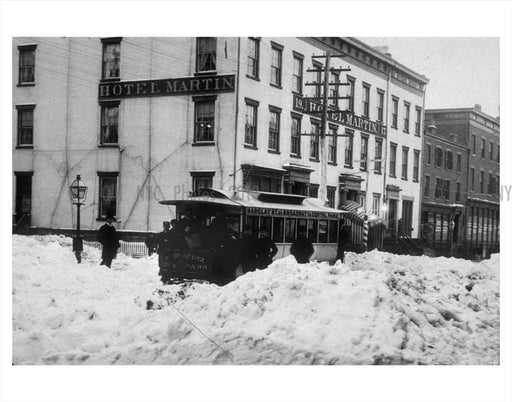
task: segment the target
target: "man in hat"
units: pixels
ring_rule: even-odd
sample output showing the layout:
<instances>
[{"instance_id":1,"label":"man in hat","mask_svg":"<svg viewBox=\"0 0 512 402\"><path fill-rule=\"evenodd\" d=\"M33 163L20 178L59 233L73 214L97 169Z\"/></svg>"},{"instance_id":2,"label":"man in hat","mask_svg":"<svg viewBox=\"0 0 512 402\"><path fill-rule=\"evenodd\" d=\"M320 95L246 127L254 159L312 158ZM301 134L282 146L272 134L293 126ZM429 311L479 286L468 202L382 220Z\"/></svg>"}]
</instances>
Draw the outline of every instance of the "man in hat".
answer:
<instances>
[{"instance_id":1,"label":"man in hat","mask_svg":"<svg viewBox=\"0 0 512 402\"><path fill-rule=\"evenodd\" d=\"M115 227L112 225L115 220L113 214L109 211L106 216L106 222L99 230L97 238L98 242L102 244L103 248L102 253L102 261L100 265L106 265L109 269L111 266L112 260L116 258L117 251L120 246L119 239Z\"/></svg>"}]
</instances>

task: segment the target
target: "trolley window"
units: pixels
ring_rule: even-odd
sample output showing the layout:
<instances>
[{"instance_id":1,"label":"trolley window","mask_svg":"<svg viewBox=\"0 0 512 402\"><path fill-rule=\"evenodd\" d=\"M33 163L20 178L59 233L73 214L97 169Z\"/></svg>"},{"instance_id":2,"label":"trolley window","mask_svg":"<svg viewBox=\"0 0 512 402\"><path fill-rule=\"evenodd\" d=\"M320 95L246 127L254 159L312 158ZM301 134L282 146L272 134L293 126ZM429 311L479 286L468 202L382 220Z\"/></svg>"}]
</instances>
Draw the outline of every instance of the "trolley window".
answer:
<instances>
[{"instance_id":1,"label":"trolley window","mask_svg":"<svg viewBox=\"0 0 512 402\"><path fill-rule=\"evenodd\" d=\"M317 240L318 230L318 220L314 220L310 219L309 221L308 219L308 237L311 242L316 243L318 239Z\"/></svg>"},{"instance_id":2,"label":"trolley window","mask_svg":"<svg viewBox=\"0 0 512 402\"><path fill-rule=\"evenodd\" d=\"M295 234L296 230L296 221L298 221L294 218L286 218L285 223L285 242L288 243L292 243L296 238Z\"/></svg>"},{"instance_id":3,"label":"trolley window","mask_svg":"<svg viewBox=\"0 0 512 402\"><path fill-rule=\"evenodd\" d=\"M277 243L283 243L284 241L283 237L284 231L284 218L275 217L277 218L273 218L273 226L272 239Z\"/></svg>"},{"instance_id":4,"label":"trolley window","mask_svg":"<svg viewBox=\"0 0 512 402\"><path fill-rule=\"evenodd\" d=\"M328 242L331 243L337 243L338 241L338 221L332 220L330 220L329 223L329 237Z\"/></svg>"},{"instance_id":5,"label":"trolley window","mask_svg":"<svg viewBox=\"0 0 512 402\"><path fill-rule=\"evenodd\" d=\"M319 220L318 223L318 242L321 243L327 243L328 239L328 221L326 220Z\"/></svg>"},{"instance_id":6,"label":"trolley window","mask_svg":"<svg viewBox=\"0 0 512 402\"><path fill-rule=\"evenodd\" d=\"M255 216L247 216L246 223L246 225L250 227L253 234L256 235L258 232L258 221L259 217Z\"/></svg>"},{"instance_id":7,"label":"trolley window","mask_svg":"<svg viewBox=\"0 0 512 402\"><path fill-rule=\"evenodd\" d=\"M258 233L258 237L260 236L262 231L264 231L266 232L268 236L270 236L272 232L271 230L272 226L272 218L270 217L260 217L260 221Z\"/></svg>"},{"instance_id":8,"label":"trolley window","mask_svg":"<svg viewBox=\"0 0 512 402\"><path fill-rule=\"evenodd\" d=\"M305 219L298 219L297 234L297 238L306 237L307 237L307 220Z\"/></svg>"}]
</instances>

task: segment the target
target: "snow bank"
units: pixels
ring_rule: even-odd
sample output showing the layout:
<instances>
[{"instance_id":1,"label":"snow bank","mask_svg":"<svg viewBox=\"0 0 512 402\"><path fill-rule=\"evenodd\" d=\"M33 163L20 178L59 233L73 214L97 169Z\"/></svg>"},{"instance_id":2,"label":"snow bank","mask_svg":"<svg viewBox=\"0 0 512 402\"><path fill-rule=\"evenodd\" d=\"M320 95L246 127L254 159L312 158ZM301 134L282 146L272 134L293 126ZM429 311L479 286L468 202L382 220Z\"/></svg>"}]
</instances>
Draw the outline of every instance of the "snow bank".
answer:
<instances>
[{"instance_id":1,"label":"snow bank","mask_svg":"<svg viewBox=\"0 0 512 402\"><path fill-rule=\"evenodd\" d=\"M348 254L345 264L330 266L326 263L297 264L291 256L274 262L268 269L247 274L222 288L211 284L163 285L159 282L156 257L133 259L120 254L110 269L98 266L100 251L86 247L82 265L76 264L70 241L58 236L31 237L13 236L13 364L455 364L499 364L499 254L479 264L457 259L400 256L375 251L363 254Z\"/></svg>"}]
</instances>

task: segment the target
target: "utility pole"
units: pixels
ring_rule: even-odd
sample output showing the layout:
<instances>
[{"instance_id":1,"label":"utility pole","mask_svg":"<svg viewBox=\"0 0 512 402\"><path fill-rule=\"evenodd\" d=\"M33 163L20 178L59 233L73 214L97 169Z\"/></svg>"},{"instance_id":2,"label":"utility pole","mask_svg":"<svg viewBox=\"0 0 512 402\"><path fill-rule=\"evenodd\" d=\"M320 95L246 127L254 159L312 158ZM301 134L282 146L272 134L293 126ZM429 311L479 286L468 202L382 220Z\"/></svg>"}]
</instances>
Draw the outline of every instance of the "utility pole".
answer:
<instances>
[{"instance_id":1,"label":"utility pole","mask_svg":"<svg viewBox=\"0 0 512 402\"><path fill-rule=\"evenodd\" d=\"M320 133L306 133L300 134L306 136L319 136L319 145L320 167L321 165L318 198L324 202L327 202L327 174L328 154L326 137L332 136L328 132L328 124L329 100L350 99L350 96L339 97L338 87L351 85L347 82L341 83L340 82L330 83L330 72L336 72L351 71L351 68L343 68L335 69L330 67L331 58L342 58L346 56L344 53L340 54L332 54L328 51L323 55L313 55L312 59L325 58L325 64L323 68L319 68L307 69L308 72L323 72L323 80L320 82L305 83L306 86L315 86L317 89L320 85L323 89L323 95L319 98L312 97L313 101L321 102L321 122ZM336 96L329 96L329 90L330 86L336 86ZM343 137L348 135L338 134L334 134L336 143L338 137Z\"/></svg>"}]
</instances>

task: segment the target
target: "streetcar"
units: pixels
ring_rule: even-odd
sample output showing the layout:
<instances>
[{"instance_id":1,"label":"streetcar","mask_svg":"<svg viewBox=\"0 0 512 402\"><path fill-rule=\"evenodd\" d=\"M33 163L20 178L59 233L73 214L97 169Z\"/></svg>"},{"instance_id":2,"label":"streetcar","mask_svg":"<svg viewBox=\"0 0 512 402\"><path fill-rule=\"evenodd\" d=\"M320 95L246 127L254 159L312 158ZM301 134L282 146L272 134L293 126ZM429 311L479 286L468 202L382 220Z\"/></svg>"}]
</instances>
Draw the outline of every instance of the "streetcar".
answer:
<instances>
[{"instance_id":1,"label":"streetcar","mask_svg":"<svg viewBox=\"0 0 512 402\"><path fill-rule=\"evenodd\" d=\"M325 206L320 200L300 195L244 190L229 191L210 188L200 188L192 192L187 199L163 200L159 204L175 206L177 220L192 220L198 227L205 228L211 227L213 222L221 217L233 235L239 238L243 229L248 226L256 237L266 235L272 239L279 249L275 259L290 255L290 246L298 237L307 237L313 244L315 252L311 259L320 260L334 260L336 256L340 224L340 220L347 212ZM194 250L181 251L172 250L163 259L164 270L170 271L173 277L211 279L215 257L212 253L199 247Z\"/></svg>"}]
</instances>

